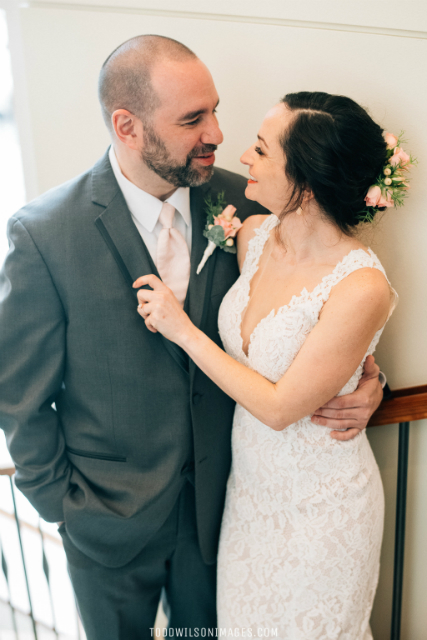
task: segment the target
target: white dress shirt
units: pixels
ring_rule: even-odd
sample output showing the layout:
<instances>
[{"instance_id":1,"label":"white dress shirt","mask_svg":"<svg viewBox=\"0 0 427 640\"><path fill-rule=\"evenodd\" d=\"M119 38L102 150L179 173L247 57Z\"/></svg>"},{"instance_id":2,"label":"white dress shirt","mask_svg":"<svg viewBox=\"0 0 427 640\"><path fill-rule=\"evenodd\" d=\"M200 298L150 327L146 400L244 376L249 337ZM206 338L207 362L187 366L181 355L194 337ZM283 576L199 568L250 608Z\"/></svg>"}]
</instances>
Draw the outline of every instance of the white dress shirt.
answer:
<instances>
[{"instance_id":1,"label":"white dress shirt","mask_svg":"<svg viewBox=\"0 0 427 640\"><path fill-rule=\"evenodd\" d=\"M159 218L163 203L162 201L141 189L127 179L121 171L113 146L110 146L109 157L113 171L136 226L155 264L157 265L157 243L159 234L162 228ZM192 230L190 204L190 189L186 187L179 187L166 201L176 209L173 225L182 235L186 241L191 256L191 242Z\"/></svg>"}]
</instances>

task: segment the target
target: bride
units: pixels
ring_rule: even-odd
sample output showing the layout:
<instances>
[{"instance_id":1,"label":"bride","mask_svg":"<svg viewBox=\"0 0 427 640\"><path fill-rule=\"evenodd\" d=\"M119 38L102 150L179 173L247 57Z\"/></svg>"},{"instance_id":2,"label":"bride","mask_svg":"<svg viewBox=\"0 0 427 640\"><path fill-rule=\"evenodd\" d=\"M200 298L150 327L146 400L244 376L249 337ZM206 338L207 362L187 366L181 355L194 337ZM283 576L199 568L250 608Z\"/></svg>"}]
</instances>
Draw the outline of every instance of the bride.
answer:
<instances>
[{"instance_id":1,"label":"bride","mask_svg":"<svg viewBox=\"0 0 427 640\"><path fill-rule=\"evenodd\" d=\"M218 627L249 628L255 636L258 628L276 629L276 637L290 640L311 639L370 640L369 619L378 578L384 507L380 474L364 430L349 442L332 438L329 429L312 424L310 415L332 397L355 391L367 356L373 353L397 298L376 255L353 236L363 210L372 218L378 209L393 205L392 190L379 192L371 188L382 174L391 153L380 128L360 106L347 97L304 92L288 95L266 114L255 143L240 159L250 169L246 197L266 207L272 215L249 217L239 232L237 246L241 275L222 302L219 314L219 331L226 353L193 325L169 289L155 275L141 277L134 286L150 285L152 289L138 291L139 311L150 330L158 330L185 350L200 369L236 401L232 440L233 462L228 484L218 555ZM405 163L402 155L398 168Z\"/></svg>"}]
</instances>

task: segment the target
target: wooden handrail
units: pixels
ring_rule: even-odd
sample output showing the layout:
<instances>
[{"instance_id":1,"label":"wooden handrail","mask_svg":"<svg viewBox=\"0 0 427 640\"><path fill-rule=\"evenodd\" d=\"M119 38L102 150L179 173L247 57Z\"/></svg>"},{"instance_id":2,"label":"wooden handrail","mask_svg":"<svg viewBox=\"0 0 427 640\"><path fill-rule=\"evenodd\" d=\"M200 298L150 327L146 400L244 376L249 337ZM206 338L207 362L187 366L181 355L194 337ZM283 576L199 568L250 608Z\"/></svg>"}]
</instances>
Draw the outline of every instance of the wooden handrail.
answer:
<instances>
[{"instance_id":1,"label":"wooden handrail","mask_svg":"<svg viewBox=\"0 0 427 640\"><path fill-rule=\"evenodd\" d=\"M368 423L368 427L372 427L424 419L427 419L427 385L421 385L412 387L399 389L392 391L392 399L383 401ZM15 472L14 467L0 468L0 476L13 476Z\"/></svg>"},{"instance_id":2,"label":"wooden handrail","mask_svg":"<svg viewBox=\"0 0 427 640\"><path fill-rule=\"evenodd\" d=\"M14 475L15 473L15 468L13 467L9 467L1 468L0 466L0 476L8 476L10 477Z\"/></svg>"},{"instance_id":3,"label":"wooden handrail","mask_svg":"<svg viewBox=\"0 0 427 640\"><path fill-rule=\"evenodd\" d=\"M43 537L58 545L62 545L61 539L56 537L53 535L43 530ZM31 524L23 520L20 520L21 526L34 532L35 533L39 534L39 530L38 527ZM9 519L15 520L15 515L4 510L0 508L0 516L5 517Z\"/></svg>"},{"instance_id":4,"label":"wooden handrail","mask_svg":"<svg viewBox=\"0 0 427 640\"><path fill-rule=\"evenodd\" d=\"M399 389L392 392L392 399L383 401L378 409L372 416L367 426L370 427L406 422L410 422L416 420L427 419L427 385L421 385L419 386Z\"/></svg>"}]
</instances>

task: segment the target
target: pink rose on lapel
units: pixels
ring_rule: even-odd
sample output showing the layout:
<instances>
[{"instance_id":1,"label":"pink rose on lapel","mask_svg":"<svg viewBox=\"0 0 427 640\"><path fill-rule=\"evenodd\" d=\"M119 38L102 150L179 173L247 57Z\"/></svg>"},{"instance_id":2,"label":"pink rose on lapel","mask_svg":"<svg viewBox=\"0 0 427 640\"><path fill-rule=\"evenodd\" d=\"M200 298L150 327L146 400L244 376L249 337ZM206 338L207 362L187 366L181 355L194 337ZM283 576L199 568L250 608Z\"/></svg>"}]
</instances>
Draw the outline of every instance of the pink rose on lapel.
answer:
<instances>
[{"instance_id":1,"label":"pink rose on lapel","mask_svg":"<svg viewBox=\"0 0 427 640\"><path fill-rule=\"evenodd\" d=\"M219 246L223 251L235 254L237 252L234 239L238 231L242 226L241 221L234 216L236 209L232 204L227 206L224 197L224 192L218 193L216 204L209 195L205 201L207 208L207 219L205 228L203 234L208 240L208 244L205 250L201 261L196 270L196 274L199 274L208 259Z\"/></svg>"},{"instance_id":2,"label":"pink rose on lapel","mask_svg":"<svg viewBox=\"0 0 427 640\"><path fill-rule=\"evenodd\" d=\"M237 218L233 217L236 210L235 206L229 205L224 209L224 211L214 218L214 225L219 225L223 228L224 232L225 239L235 237L238 231L242 226L241 221Z\"/></svg>"}]
</instances>

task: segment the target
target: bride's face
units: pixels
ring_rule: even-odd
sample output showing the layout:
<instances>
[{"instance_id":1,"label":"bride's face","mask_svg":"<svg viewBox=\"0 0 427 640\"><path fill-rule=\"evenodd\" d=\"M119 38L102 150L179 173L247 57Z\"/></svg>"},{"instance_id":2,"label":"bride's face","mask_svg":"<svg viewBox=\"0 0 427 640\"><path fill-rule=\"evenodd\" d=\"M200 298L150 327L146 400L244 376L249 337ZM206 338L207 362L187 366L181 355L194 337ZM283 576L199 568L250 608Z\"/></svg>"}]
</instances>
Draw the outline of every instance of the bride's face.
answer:
<instances>
[{"instance_id":1,"label":"bride's face","mask_svg":"<svg viewBox=\"0 0 427 640\"><path fill-rule=\"evenodd\" d=\"M248 199L256 201L273 213L280 214L289 198L292 186L285 173L285 157L279 141L281 136L292 118L291 112L281 103L272 108L267 114L258 133L258 141L245 152L240 159L242 163L248 165L250 178L244 194Z\"/></svg>"}]
</instances>

